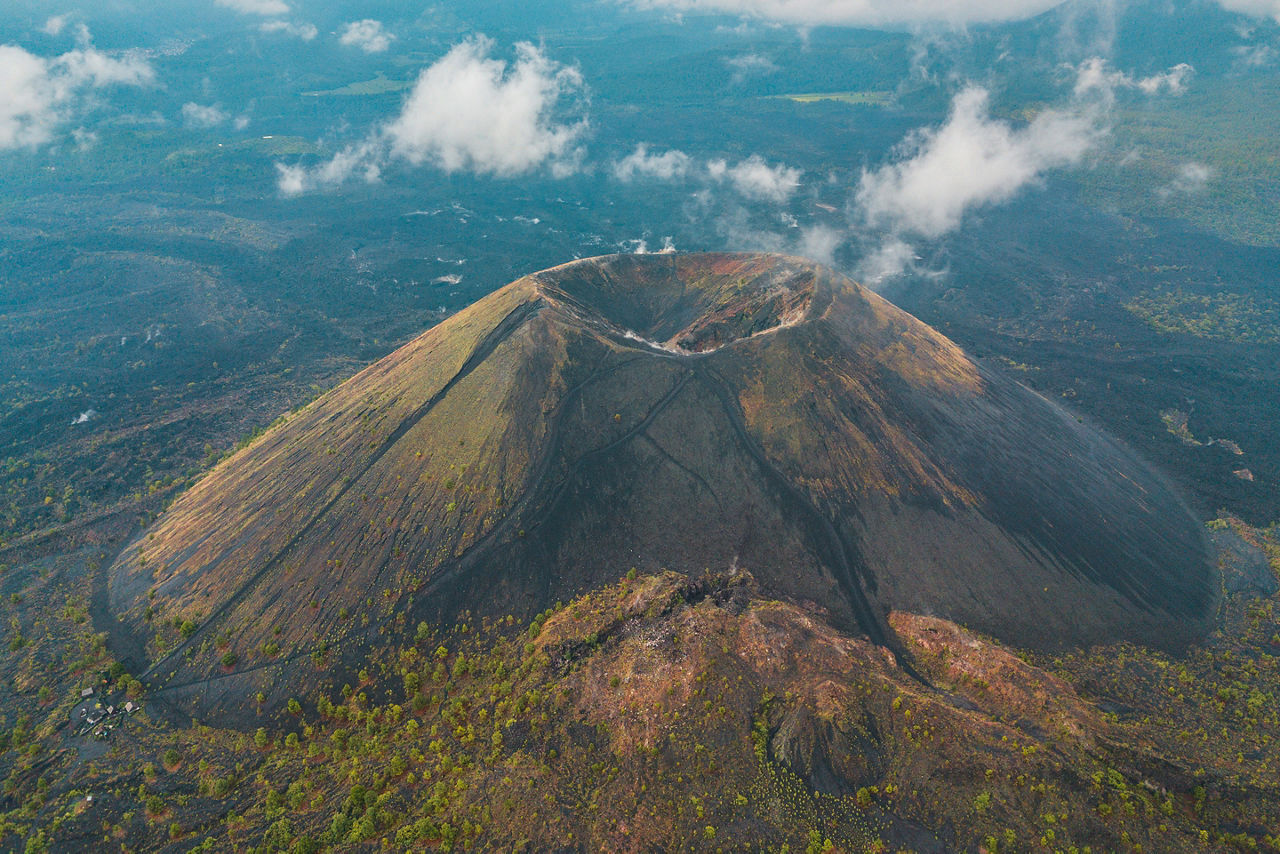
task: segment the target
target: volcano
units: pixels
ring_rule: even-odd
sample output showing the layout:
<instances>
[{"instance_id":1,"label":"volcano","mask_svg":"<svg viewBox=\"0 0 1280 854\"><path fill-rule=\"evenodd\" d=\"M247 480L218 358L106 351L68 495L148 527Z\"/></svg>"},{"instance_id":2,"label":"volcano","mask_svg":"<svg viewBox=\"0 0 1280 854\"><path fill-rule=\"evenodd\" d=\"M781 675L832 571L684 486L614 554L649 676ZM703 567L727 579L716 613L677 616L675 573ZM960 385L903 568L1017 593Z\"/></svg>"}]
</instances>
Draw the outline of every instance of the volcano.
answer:
<instances>
[{"instance_id":1,"label":"volcano","mask_svg":"<svg viewBox=\"0 0 1280 854\"><path fill-rule=\"evenodd\" d=\"M1054 402L975 362L939 333L843 276L801 259L762 254L615 255L577 261L519 279L465 309L290 416L210 472L117 559L109 574L108 603L154 691L194 710L232 709L259 690L274 704L358 662L371 645L413 633L418 623L526 617L629 572L746 569L765 594L799 605L837 627L897 650L890 611L944 618L1018 645L1045 649L1121 639L1174 648L1203 634L1216 605L1216 581L1201 526L1168 483L1124 446Z\"/></svg>"}]
</instances>

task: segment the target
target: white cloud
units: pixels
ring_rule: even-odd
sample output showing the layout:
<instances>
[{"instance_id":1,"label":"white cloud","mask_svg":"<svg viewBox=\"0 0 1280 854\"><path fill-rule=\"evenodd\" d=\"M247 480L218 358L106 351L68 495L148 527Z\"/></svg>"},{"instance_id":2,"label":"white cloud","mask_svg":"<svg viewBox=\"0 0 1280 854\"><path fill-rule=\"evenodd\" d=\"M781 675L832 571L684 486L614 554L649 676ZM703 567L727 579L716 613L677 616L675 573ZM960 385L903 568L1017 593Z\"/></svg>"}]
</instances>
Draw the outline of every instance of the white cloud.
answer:
<instances>
[{"instance_id":1,"label":"white cloud","mask_svg":"<svg viewBox=\"0 0 1280 854\"><path fill-rule=\"evenodd\" d=\"M187 102L181 109L184 124L192 128L210 128L218 125L227 120L228 115L215 105L202 105L192 102Z\"/></svg>"},{"instance_id":2,"label":"white cloud","mask_svg":"<svg viewBox=\"0 0 1280 854\"><path fill-rule=\"evenodd\" d=\"M134 54L116 58L92 48L88 47L71 51L53 60L52 65L55 74L62 76L64 82L71 85L86 85L99 88L111 85L127 85L138 86L154 81L154 71L147 61L139 55Z\"/></svg>"},{"instance_id":3,"label":"white cloud","mask_svg":"<svg viewBox=\"0 0 1280 854\"><path fill-rule=\"evenodd\" d=\"M308 42L314 40L318 34L318 29L311 23L295 23L283 20L264 21L259 27L260 31L268 34L277 33L295 37Z\"/></svg>"},{"instance_id":4,"label":"white cloud","mask_svg":"<svg viewBox=\"0 0 1280 854\"><path fill-rule=\"evenodd\" d=\"M753 155L730 168L724 160L713 160L708 165L708 170L713 178L728 180L741 195L750 199L780 203L787 201L798 186L802 171L782 164L771 166L758 155Z\"/></svg>"},{"instance_id":5,"label":"white cloud","mask_svg":"<svg viewBox=\"0 0 1280 854\"><path fill-rule=\"evenodd\" d=\"M1217 0L1223 7L1228 10L1256 17L1271 17L1280 23L1280 0Z\"/></svg>"},{"instance_id":6,"label":"white cloud","mask_svg":"<svg viewBox=\"0 0 1280 854\"><path fill-rule=\"evenodd\" d=\"M328 162L314 169L278 164L280 191L288 195L339 184L355 176L376 181L387 163L397 158L416 166L428 164L447 172L464 171L507 178L546 166L556 175L570 174L579 167L582 153L578 145L588 126L580 100L586 93L580 72L551 60L532 44L518 43L515 63L489 57L494 45L490 39L479 38L462 42L421 73L396 119L373 130L362 142L349 146Z\"/></svg>"},{"instance_id":7,"label":"white cloud","mask_svg":"<svg viewBox=\"0 0 1280 854\"><path fill-rule=\"evenodd\" d=\"M86 45L51 59L36 56L17 46L0 44L0 149L33 148L48 142L59 125L71 118L89 90L115 85L141 86L154 81L153 68L139 55L129 54L116 58Z\"/></svg>"},{"instance_id":8,"label":"white cloud","mask_svg":"<svg viewBox=\"0 0 1280 854\"><path fill-rule=\"evenodd\" d=\"M59 36L64 29L68 19L68 15L65 14L49 17L42 28L43 32L51 36Z\"/></svg>"},{"instance_id":9,"label":"white cloud","mask_svg":"<svg viewBox=\"0 0 1280 854\"><path fill-rule=\"evenodd\" d=\"M83 128L77 128L72 131L72 137L76 144L76 150L81 152L90 150L98 144L99 137L95 132L88 131Z\"/></svg>"},{"instance_id":10,"label":"white cloud","mask_svg":"<svg viewBox=\"0 0 1280 854\"><path fill-rule=\"evenodd\" d=\"M640 143L630 155L614 163L612 171L616 178L625 182L641 177L663 180L672 180L687 175L691 166L691 158L684 152L673 149L660 154L650 154L646 144Z\"/></svg>"},{"instance_id":11,"label":"white cloud","mask_svg":"<svg viewBox=\"0 0 1280 854\"><path fill-rule=\"evenodd\" d=\"M1180 63L1167 72L1136 80L1136 87L1148 95L1158 94L1162 91L1166 91L1171 94L1180 95L1186 92L1186 81L1194 72L1193 67L1185 63Z\"/></svg>"},{"instance_id":12,"label":"white cloud","mask_svg":"<svg viewBox=\"0 0 1280 854\"><path fill-rule=\"evenodd\" d=\"M1144 78L1135 78L1124 72L1110 68L1104 59L1094 57L1083 62L1076 70L1075 96L1079 97L1091 94L1098 94L1107 99L1112 98L1116 90L1123 89L1138 90L1148 95L1157 95L1163 91L1173 95L1185 94L1187 81L1194 73L1193 67L1185 63L1177 64L1165 72Z\"/></svg>"},{"instance_id":13,"label":"white cloud","mask_svg":"<svg viewBox=\"0 0 1280 854\"><path fill-rule=\"evenodd\" d=\"M746 78L756 75L766 75L776 72L779 67L768 58L758 54L746 54L725 59L725 63L735 70L731 81L736 84L743 82Z\"/></svg>"},{"instance_id":14,"label":"white cloud","mask_svg":"<svg viewBox=\"0 0 1280 854\"><path fill-rule=\"evenodd\" d=\"M289 6L282 0L215 0L215 4L241 13L267 16L288 14Z\"/></svg>"},{"instance_id":15,"label":"white cloud","mask_svg":"<svg viewBox=\"0 0 1280 854\"><path fill-rule=\"evenodd\" d=\"M861 259L856 272L857 276L865 283L873 287L883 282L887 279L894 278L915 267L918 258L915 248L898 237L890 237Z\"/></svg>"},{"instance_id":16,"label":"white cloud","mask_svg":"<svg viewBox=\"0 0 1280 854\"><path fill-rule=\"evenodd\" d=\"M317 189L320 185L316 178L305 167L276 163L277 175L277 189L283 196L294 197Z\"/></svg>"},{"instance_id":17,"label":"white cloud","mask_svg":"<svg viewBox=\"0 0 1280 854\"><path fill-rule=\"evenodd\" d=\"M631 154L613 163L612 170L614 177L623 182L630 182L639 178L670 181L693 177L704 183L727 183L746 199L779 203L785 203L798 187L802 171L782 164L771 166L758 155L753 155L731 166L725 159L713 159L700 164L683 151L672 149L659 154L651 153L646 143L639 143ZM704 199L709 191L704 190L701 195Z\"/></svg>"},{"instance_id":18,"label":"white cloud","mask_svg":"<svg viewBox=\"0 0 1280 854\"><path fill-rule=\"evenodd\" d=\"M1062 0L630 0L632 5L686 12L725 13L804 26L831 25L882 27L936 23L958 26L977 23L1027 19L1059 5ZM1250 2L1250 0L1230 0L1230 2ZM1260 4L1264 0L1251 0Z\"/></svg>"},{"instance_id":19,"label":"white cloud","mask_svg":"<svg viewBox=\"0 0 1280 854\"><path fill-rule=\"evenodd\" d=\"M1267 44L1257 44L1255 45L1243 45L1234 47L1230 49L1231 54L1236 57L1236 65L1245 68L1258 68L1272 64L1276 57L1276 50Z\"/></svg>"},{"instance_id":20,"label":"white cloud","mask_svg":"<svg viewBox=\"0 0 1280 854\"><path fill-rule=\"evenodd\" d=\"M946 123L940 128L915 132L900 149L901 158L875 171L863 171L855 199L869 224L896 233L908 232L932 239L958 227L965 213L976 206L1006 201L1046 170L1077 163L1100 136L1096 115L1090 110L1044 110L1020 130L989 116L987 90L971 86L957 95Z\"/></svg>"},{"instance_id":21,"label":"white cloud","mask_svg":"<svg viewBox=\"0 0 1280 854\"><path fill-rule=\"evenodd\" d=\"M0 47L0 102L0 150L28 146L33 147L47 141L60 118L59 109L68 96L58 92L50 76L46 61L14 46L4 45Z\"/></svg>"},{"instance_id":22,"label":"white cloud","mask_svg":"<svg viewBox=\"0 0 1280 854\"><path fill-rule=\"evenodd\" d=\"M618 245L623 251L633 254L641 255L650 254L675 254L677 250L672 236L663 236L661 248L657 249L650 249L647 237L623 240Z\"/></svg>"},{"instance_id":23,"label":"white cloud","mask_svg":"<svg viewBox=\"0 0 1280 854\"><path fill-rule=\"evenodd\" d=\"M705 206L712 194L707 184L727 183L740 195L750 200L785 203L797 189L803 171L782 164L771 165L758 155L752 155L731 166L725 159L713 159L699 163L683 151L672 149L659 154L651 153L647 144L639 143L631 154L613 163L611 171L615 178L624 182L645 179L670 181L693 179L704 185L695 195Z\"/></svg>"},{"instance_id":24,"label":"white cloud","mask_svg":"<svg viewBox=\"0 0 1280 854\"><path fill-rule=\"evenodd\" d=\"M376 140L367 140L361 143L346 147L326 163L312 169L294 165L276 164L278 172L278 188L282 195L293 196L321 189L336 187L357 176L370 184L380 179L385 152Z\"/></svg>"},{"instance_id":25,"label":"white cloud","mask_svg":"<svg viewBox=\"0 0 1280 854\"><path fill-rule=\"evenodd\" d=\"M392 153L416 165L427 161L448 172L464 170L506 176L527 172L544 164L572 167L576 145L588 126L585 119L567 123L556 119L560 103L584 92L584 82L578 70L558 64L529 43L517 44L514 64L489 57L494 42L481 38L462 42L420 75L399 117L385 129Z\"/></svg>"},{"instance_id":26,"label":"white cloud","mask_svg":"<svg viewBox=\"0 0 1280 854\"><path fill-rule=\"evenodd\" d=\"M835 252L844 241L846 236L841 230L824 225L816 225L801 230L800 237L797 247L797 253L803 257L828 265L833 265L835 261Z\"/></svg>"},{"instance_id":27,"label":"white cloud","mask_svg":"<svg viewBox=\"0 0 1280 854\"><path fill-rule=\"evenodd\" d=\"M357 47L367 53L385 52L394 36L384 30L380 21L369 19L365 19L348 23L344 25L339 41L344 45Z\"/></svg>"},{"instance_id":28,"label":"white cloud","mask_svg":"<svg viewBox=\"0 0 1280 854\"><path fill-rule=\"evenodd\" d=\"M1062 107L1043 110L1021 127L990 117L988 91L972 85L955 96L950 114L942 126L912 132L897 149L893 161L877 169L863 171L853 202L853 215L872 230L861 239L870 246L872 236L879 233L879 244L865 254L860 271L872 283L916 267L917 257L912 241L935 239L959 227L967 213L977 208L1007 201L1050 170L1078 164L1108 131L1107 120L1118 90L1127 89L1150 96L1161 93L1182 94L1194 69L1182 63L1162 73L1139 79L1109 67L1103 59L1092 58L1076 68L1071 102ZM1212 173L1197 164L1188 164L1162 193L1197 192L1202 189ZM1127 153L1126 159L1138 157L1135 151Z\"/></svg>"},{"instance_id":29,"label":"white cloud","mask_svg":"<svg viewBox=\"0 0 1280 854\"><path fill-rule=\"evenodd\" d=\"M1206 165L1193 162L1187 162L1180 167L1169 185L1160 189L1158 194L1164 197L1174 194L1193 195L1204 191L1213 175L1213 170Z\"/></svg>"},{"instance_id":30,"label":"white cloud","mask_svg":"<svg viewBox=\"0 0 1280 854\"><path fill-rule=\"evenodd\" d=\"M748 198L757 198L762 201L785 202L800 185L801 170L780 164L772 166L764 162L763 156L753 154L745 160L728 170L728 177L738 191Z\"/></svg>"}]
</instances>

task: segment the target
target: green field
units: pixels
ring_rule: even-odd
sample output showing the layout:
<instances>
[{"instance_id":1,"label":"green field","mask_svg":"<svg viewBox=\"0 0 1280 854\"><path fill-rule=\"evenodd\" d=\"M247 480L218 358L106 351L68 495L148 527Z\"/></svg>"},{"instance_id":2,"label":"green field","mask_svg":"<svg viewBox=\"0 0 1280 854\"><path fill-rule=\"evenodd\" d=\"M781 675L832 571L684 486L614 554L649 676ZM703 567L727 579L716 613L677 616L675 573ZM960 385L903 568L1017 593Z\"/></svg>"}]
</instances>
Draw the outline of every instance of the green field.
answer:
<instances>
[{"instance_id":1,"label":"green field","mask_svg":"<svg viewBox=\"0 0 1280 854\"><path fill-rule=\"evenodd\" d=\"M766 96L773 99L784 99L798 103L807 104L825 101L835 101L854 105L873 106L886 106L892 102L892 93L888 91L840 91L836 92L794 93L780 95Z\"/></svg>"},{"instance_id":2,"label":"green field","mask_svg":"<svg viewBox=\"0 0 1280 854\"><path fill-rule=\"evenodd\" d=\"M1280 340L1280 312L1273 303L1246 295L1233 293L1195 294L1180 290L1155 289L1140 295L1126 305L1129 310L1159 332L1188 334L1197 337L1244 343L1274 343Z\"/></svg>"},{"instance_id":3,"label":"green field","mask_svg":"<svg viewBox=\"0 0 1280 854\"><path fill-rule=\"evenodd\" d=\"M378 95L401 91L414 85L412 80L392 80L379 73L375 78L350 84L330 90L311 91L301 93L305 97L338 96L369 96Z\"/></svg>"}]
</instances>

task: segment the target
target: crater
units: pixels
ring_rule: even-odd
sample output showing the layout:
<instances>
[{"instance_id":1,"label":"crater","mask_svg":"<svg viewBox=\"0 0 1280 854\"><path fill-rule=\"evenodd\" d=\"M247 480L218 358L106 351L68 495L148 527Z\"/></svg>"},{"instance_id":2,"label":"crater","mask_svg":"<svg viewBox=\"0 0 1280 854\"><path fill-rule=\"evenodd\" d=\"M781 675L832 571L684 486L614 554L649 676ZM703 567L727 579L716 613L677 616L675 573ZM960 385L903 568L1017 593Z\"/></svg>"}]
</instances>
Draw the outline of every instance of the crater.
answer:
<instances>
[{"instance_id":1,"label":"crater","mask_svg":"<svg viewBox=\"0 0 1280 854\"><path fill-rule=\"evenodd\" d=\"M818 276L813 264L797 261L762 263L760 256L701 255L664 258L660 264L651 256L621 255L568 264L540 273L536 278L545 297L574 307L580 315L612 328L617 334L667 351L685 354L706 354L741 340L794 325L814 315Z\"/></svg>"}]
</instances>

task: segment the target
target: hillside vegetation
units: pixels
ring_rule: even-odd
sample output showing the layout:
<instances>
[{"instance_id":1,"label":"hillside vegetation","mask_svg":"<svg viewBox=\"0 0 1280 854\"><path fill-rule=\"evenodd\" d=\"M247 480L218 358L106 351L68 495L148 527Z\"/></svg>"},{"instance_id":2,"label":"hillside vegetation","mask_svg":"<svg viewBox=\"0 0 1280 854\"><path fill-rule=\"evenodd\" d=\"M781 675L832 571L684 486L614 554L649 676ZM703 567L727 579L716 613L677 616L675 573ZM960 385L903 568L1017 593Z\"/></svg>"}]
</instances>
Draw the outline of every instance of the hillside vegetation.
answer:
<instances>
[{"instance_id":1,"label":"hillside vegetation","mask_svg":"<svg viewBox=\"0 0 1280 854\"><path fill-rule=\"evenodd\" d=\"M766 597L746 571L698 576L627 573L618 581L524 622L466 618L442 631L422 624L413 642L371 655L354 681L296 699L283 717L241 730L165 723L158 706L129 721L102 752L55 726L72 701L4 730L6 845L26 837L29 851L81 848L188 851L454 850L1069 851L1275 851L1277 822L1276 597L1280 544L1271 534L1220 521L1227 595L1213 638L1181 659L1128 643L1055 658L1030 656L940 619L896 612L890 619L907 646L909 669L882 648L833 628L811 611Z\"/></svg>"}]
</instances>

